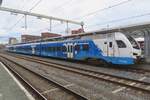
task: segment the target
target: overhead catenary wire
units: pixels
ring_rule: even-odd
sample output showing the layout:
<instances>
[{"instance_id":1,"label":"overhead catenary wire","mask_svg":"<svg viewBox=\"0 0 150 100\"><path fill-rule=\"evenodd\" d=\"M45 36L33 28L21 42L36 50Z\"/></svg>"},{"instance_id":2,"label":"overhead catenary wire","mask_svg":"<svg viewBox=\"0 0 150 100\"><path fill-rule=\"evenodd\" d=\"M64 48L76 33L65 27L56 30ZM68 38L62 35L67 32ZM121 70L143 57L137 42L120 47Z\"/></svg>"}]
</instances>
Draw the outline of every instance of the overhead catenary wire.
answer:
<instances>
[{"instance_id":1,"label":"overhead catenary wire","mask_svg":"<svg viewBox=\"0 0 150 100\"><path fill-rule=\"evenodd\" d=\"M114 8L118 6L120 6L129 2L134 1L132 0L125 0L127 1L123 1L113 5L111 5L107 7L100 9L97 10L93 12L91 12L82 16L81 16L74 18L73 19L73 20L76 19L87 17L93 15L102 11L108 10L112 8ZM57 24L53 27L57 27L58 24ZM65 3L64 2L64 4L65 4ZM59 8L59 7L58 6L58 8ZM45 29L45 28L44 27L44 29Z\"/></svg>"},{"instance_id":2,"label":"overhead catenary wire","mask_svg":"<svg viewBox=\"0 0 150 100\"><path fill-rule=\"evenodd\" d=\"M12 25L12 27L9 28L9 31L11 31L24 18L24 16L21 17L18 21L16 21L16 23ZM23 2L23 6L21 7L21 9L24 9L25 6L26 6L26 3L25 2ZM8 26L7 24L6 26ZM23 0L24 1L24 0ZM16 14L17 15L17 14Z\"/></svg>"},{"instance_id":3,"label":"overhead catenary wire","mask_svg":"<svg viewBox=\"0 0 150 100\"><path fill-rule=\"evenodd\" d=\"M109 7L102 8L92 12L86 14L78 17L73 18L73 19L77 19L91 16L92 15L94 15L102 11L108 10L118 6L120 6L127 3L133 1L131 0L125 0L127 1L123 1L113 5L107 6Z\"/></svg>"},{"instance_id":4,"label":"overhead catenary wire","mask_svg":"<svg viewBox=\"0 0 150 100\"><path fill-rule=\"evenodd\" d=\"M147 13L136 15L123 18L113 20L104 22L102 23L89 25L84 28L97 26L103 25L107 25L111 23L114 23L123 21L137 18L148 16L150 16L150 12L148 13Z\"/></svg>"},{"instance_id":5,"label":"overhead catenary wire","mask_svg":"<svg viewBox=\"0 0 150 100\"><path fill-rule=\"evenodd\" d=\"M113 20L105 22L102 23L89 25L84 28L92 27L100 25L111 24L109 23L114 23L127 20L131 19L138 18L150 15L150 13L143 13L145 14L141 14L127 17ZM108 7L109 9L115 7L119 6L120 5L124 4L130 1L133 1L131 0L126 0L128 1L124 1L114 5ZM49 29L47 28L42 28L45 29ZM95 14L94 11L93 14ZM41 28L40 31L42 30ZM92 14L91 12L90 14ZM98 11L98 10L97 9L97 11ZM102 9L102 11L103 11L103 10Z\"/></svg>"},{"instance_id":6,"label":"overhead catenary wire","mask_svg":"<svg viewBox=\"0 0 150 100\"><path fill-rule=\"evenodd\" d=\"M131 0L126 0L128 1L124 1L110 6L102 9L97 10L93 12L87 14L81 17L86 17L94 14L100 11L106 10L114 7L119 6L126 3L130 1L133 1ZM65 2L59 6L54 9L53 11L55 11L55 10L60 8L67 4L69 4L67 3L71 1L69 0ZM31 11L40 4L42 0L39 0L34 6L29 9L29 11ZM20 18L10 29L9 27L9 31L13 29L21 20L21 19L25 17L23 15L22 18ZM72 1L74 0L70 0ZM78 18L79 18L79 17L78 16Z\"/></svg>"},{"instance_id":7,"label":"overhead catenary wire","mask_svg":"<svg viewBox=\"0 0 150 100\"><path fill-rule=\"evenodd\" d=\"M119 6L126 3L130 1L134 1L132 0L126 0L128 1L124 1L110 6L102 9L97 10L93 12L89 13L83 16L88 16L98 13L98 12L106 10L112 8ZM112 23L115 23L115 20L117 23L119 19L120 22L120 20L124 21L122 20L127 20L128 18L127 16L127 19L125 18L118 19L110 21L105 22L103 23L91 25L88 26L92 26L101 25ZM135 15L133 18L136 17ZM87 27L86 25L85 29ZM131 17L130 19L132 19ZM137 15L137 17L138 17L138 16Z\"/></svg>"},{"instance_id":8,"label":"overhead catenary wire","mask_svg":"<svg viewBox=\"0 0 150 100\"><path fill-rule=\"evenodd\" d=\"M84 25L80 22L78 22L69 20L61 19L53 17L46 16L42 15L38 14L40 15L36 14L34 14L33 12L33 16L36 15L40 17L40 16L46 18L50 17L48 18L50 19L57 20L61 20L65 22L72 23ZM9 10L9 7L8 9L6 8L7 9L3 8L4 11L6 11L10 10L8 11L12 10L14 10L12 9ZM22 12L18 10L15 10L19 12L20 12L26 16L26 15L22 10ZM28 13L27 11L27 14L32 14L32 13ZM40 0L40 1L41 1L42 0ZM38 1L38 3L39 3L39 2ZM36 4L37 6L37 3ZM12 11L12 12L13 12L14 11ZM15 25L16 25L16 24L15 23ZM31 15L31 16L32 16L32 15Z\"/></svg>"},{"instance_id":9,"label":"overhead catenary wire","mask_svg":"<svg viewBox=\"0 0 150 100\"><path fill-rule=\"evenodd\" d=\"M30 12L42 2L44 0L39 0L34 6L29 9L29 13ZM10 30L9 31L13 29L21 20L21 19L25 17L23 15L14 25L13 24L11 28L9 28ZM65 5L69 2L71 1L69 0L67 1L54 9L53 11L60 8ZM74 0L72 0L72 1L73 1Z\"/></svg>"},{"instance_id":10,"label":"overhead catenary wire","mask_svg":"<svg viewBox=\"0 0 150 100\"><path fill-rule=\"evenodd\" d=\"M16 25L26 16L22 16L15 24L10 27L8 31L11 31L15 26L16 28ZM29 12L31 12L34 8L38 6L38 4L40 4L42 0L39 0L34 6L29 9Z\"/></svg>"},{"instance_id":11,"label":"overhead catenary wire","mask_svg":"<svg viewBox=\"0 0 150 100\"><path fill-rule=\"evenodd\" d=\"M29 9L29 11L31 11L40 4L43 0L39 0L34 6Z\"/></svg>"},{"instance_id":12,"label":"overhead catenary wire","mask_svg":"<svg viewBox=\"0 0 150 100\"><path fill-rule=\"evenodd\" d=\"M127 1L123 1L113 5L111 5L107 7L100 9L97 10L93 12L91 12L82 16L81 16L74 18L73 19L73 20L76 19L87 17L93 15L102 11L108 10L112 8L114 8L118 6L120 6L129 2L134 1L132 0L125 0ZM57 24L53 27L55 27L59 24ZM45 28L44 27L44 29L45 29Z\"/></svg>"},{"instance_id":13,"label":"overhead catenary wire","mask_svg":"<svg viewBox=\"0 0 150 100\"><path fill-rule=\"evenodd\" d=\"M65 6L63 5L65 5L72 2L73 1L75 0L67 0L67 1L63 3L51 10L51 12L53 12L63 7Z\"/></svg>"}]
</instances>

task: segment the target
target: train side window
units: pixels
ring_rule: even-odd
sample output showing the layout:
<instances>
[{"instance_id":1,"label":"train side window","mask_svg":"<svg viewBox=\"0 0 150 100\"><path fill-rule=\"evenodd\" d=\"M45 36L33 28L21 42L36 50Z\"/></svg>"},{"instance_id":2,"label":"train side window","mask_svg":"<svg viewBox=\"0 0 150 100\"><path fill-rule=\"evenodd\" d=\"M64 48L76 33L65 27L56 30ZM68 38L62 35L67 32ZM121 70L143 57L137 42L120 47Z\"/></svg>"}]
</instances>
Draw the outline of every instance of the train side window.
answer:
<instances>
[{"instance_id":1,"label":"train side window","mask_svg":"<svg viewBox=\"0 0 150 100\"><path fill-rule=\"evenodd\" d=\"M121 40L116 40L118 47L119 48L126 48L126 44Z\"/></svg>"},{"instance_id":2,"label":"train side window","mask_svg":"<svg viewBox=\"0 0 150 100\"><path fill-rule=\"evenodd\" d=\"M62 51L65 52L67 51L67 48L64 46L62 46Z\"/></svg>"},{"instance_id":3,"label":"train side window","mask_svg":"<svg viewBox=\"0 0 150 100\"><path fill-rule=\"evenodd\" d=\"M61 47L57 47L57 51L60 51L61 49Z\"/></svg>"},{"instance_id":4,"label":"train side window","mask_svg":"<svg viewBox=\"0 0 150 100\"><path fill-rule=\"evenodd\" d=\"M58 47L51 47L53 48L52 51L55 52L57 48Z\"/></svg>"},{"instance_id":5,"label":"train side window","mask_svg":"<svg viewBox=\"0 0 150 100\"><path fill-rule=\"evenodd\" d=\"M50 52L53 52L54 51L54 47L50 47Z\"/></svg>"},{"instance_id":6,"label":"train side window","mask_svg":"<svg viewBox=\"0 0 150 100\"><path fill-rule=\"evenodd\" d=\"M83 49L84 51L88 51L89 49L89 45L87 44L83 44Z\"/></svg>"},{"instance_id":7,"label":"train side window","mask_svg":"<svg viewBox=\"0 0 150 100\"><path fill-rule=\"evenodd\" d=\"M78 51L80 50L80 45L75 45L75 50Z\"/></svg>"},{"instance_id":8,"label":"train side window","mask_svg":"<svg viewBox=\"0 0 150 100\"><path fill-rule=\"evenodd\" d=\"M47 50L47 51L51 52L52 51L52 47L48 47Z\"/></svg>"},{"instance_id":9,"label":"train side window","mask_svg":"<svg viewBox=\"0 0 150 100\"><path fill-rule=\"evenodd\" d=\"M107 44L107 42L104 42L104 44Z\"/></svg>"},{"instance_id":10,"label":"train side window","mask_svg":"<svg viewBox=\"0 0 150 100\"><path fill-rule=\"evenodd\" d=\"M112 42L109 42L109 47L112 48Z\"/></svg>"}]
</instances>

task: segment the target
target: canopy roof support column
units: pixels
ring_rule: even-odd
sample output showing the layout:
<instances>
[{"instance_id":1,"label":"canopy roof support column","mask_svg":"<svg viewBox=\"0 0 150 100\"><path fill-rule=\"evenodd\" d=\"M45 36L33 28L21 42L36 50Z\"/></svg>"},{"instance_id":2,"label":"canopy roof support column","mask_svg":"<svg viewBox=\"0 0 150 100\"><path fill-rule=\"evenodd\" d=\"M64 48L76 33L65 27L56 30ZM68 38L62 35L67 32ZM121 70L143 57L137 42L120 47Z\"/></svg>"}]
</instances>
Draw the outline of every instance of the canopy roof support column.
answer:
<instances>
[{"instance_id":1,"label":"canopy roof support column","mask_svg":"<svg viewBox=\"0 0 150 100\"><path fill-rule=\"evenodd\" d=\"M143 52L145 52L144 56L145 54L145 59L147 63L150 63L150 30L146 30L145 32L145 36L144 39L145 39L144 43L145 47L144 45L145 49L145 51Z\"/></svg>"}]
</instances>

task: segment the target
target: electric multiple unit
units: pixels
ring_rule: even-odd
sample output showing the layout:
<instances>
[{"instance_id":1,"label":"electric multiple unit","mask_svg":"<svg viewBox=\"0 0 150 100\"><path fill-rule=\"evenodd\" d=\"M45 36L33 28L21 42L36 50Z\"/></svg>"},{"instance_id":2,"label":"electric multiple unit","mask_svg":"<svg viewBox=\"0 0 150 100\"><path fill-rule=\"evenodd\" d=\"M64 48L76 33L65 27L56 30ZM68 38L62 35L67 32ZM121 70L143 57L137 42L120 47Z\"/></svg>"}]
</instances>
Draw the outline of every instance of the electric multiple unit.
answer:
<instances>
[{"instance_id":1,"label":"electric multiple unit","mask_svg":"<svg viewBox=\"0 0 150 100\"><path fill-rule=\"evenodd\" d=\"M100 34L78 35L67 37L68 36L60 37L49 39L49 41L45 42L40 41L35 43L17 44L15 45L7 46L7 50L11 52L33 55L41 56L52 57L67 59L83 60L87 60L92 59L102 62L113 64L122 65L128 65L135 64L135 61L139 59L141 55L141 49L137 42L131 37L129 36L123 35L125 34L118 32L114 32L116 33Z\"/></svg>"}]
</instances>

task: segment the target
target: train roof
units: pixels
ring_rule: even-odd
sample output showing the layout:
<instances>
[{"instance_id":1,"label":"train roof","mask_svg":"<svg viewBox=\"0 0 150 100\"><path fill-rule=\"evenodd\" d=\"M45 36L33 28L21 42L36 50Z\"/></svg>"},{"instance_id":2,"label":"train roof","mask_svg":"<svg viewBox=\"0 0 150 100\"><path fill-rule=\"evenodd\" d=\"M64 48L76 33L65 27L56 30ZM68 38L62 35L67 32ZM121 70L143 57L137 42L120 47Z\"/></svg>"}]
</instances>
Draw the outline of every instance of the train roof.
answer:
<instances>
[{"instance_id":1,"label":"train roof","mask_svg":"<svg viewBox=\"0 0 150 100\"><path fill-rule=\"evenodd\" d=\"M74 34L63 36L61 36L48 38L41 39L43 38L36 40L31 41L24 43L18 43L13 45L15 45L22 44L33 43L42 42L40 41L44 42L51 41L56 41L65 40L69 38L75 38L73 39L78 38L84 36L92 35L99 34L104 34L116 32L119 32L119 30L113 29L108 29L110 30L106 29L101 29L103 30L99 30L90 32L85 32L87 33L83 32L85 33Z\"/></svg>"},{"instance_id":2,"label":"train roof","mask_svg":"<svg viewBox=\"0 0 150 100\"><path fill-rule=\"evenodd\" d=\"M24 43L18 43L13 45L24 44L31 43L42 42L40 41L44 42L48 41L52 41L65 40L69 38L75 38L73 39L79 38L83 36L93 35L98 34L100 33L98 32L87 32L89 33L84 33L74 34L63 36L61 36L48 38L41 39L43 38L36 40L31 41ZM106 31L102 32L101 30L100 34L106 34ZM107 33L108 33L108 32L107 31ZM109 31L109 33L110 33L110 32Z\"/></svg>"},{"instance_id":3,"label":"train roof","mask_svg":"<svg viewBox=\"0 0 150 100\"><path fill-rule=\"evenodd\" d=\"M146 26L150 26L150 23L149 25L150 22L145 23L139 23L135 24L128 26L130 25L124 26L123 26L112 28L108 28L110 29L106 28L99 30L92 32L94 31L90 32L89 32L77 34L72 35L62 36L52 38L48 38L42 40L46 41L52 40L63 39L70 38L83 36L95 34L103 34L117 32L118 32L122 31L120 32L125 31L132 31L137 29L141 29L144 28L144 29L148 27ZM41 40L42 39L39 40L27 42L28 43L40 42ZM25 43L18 43L21 44L27 44Z\"/></svg>"}]
</instances>

